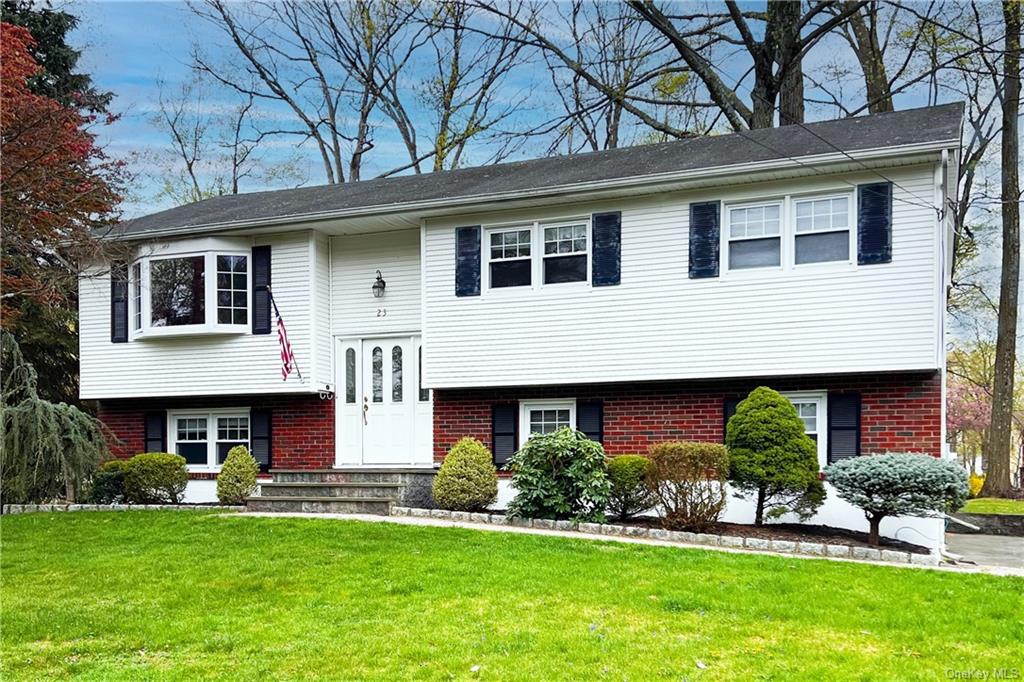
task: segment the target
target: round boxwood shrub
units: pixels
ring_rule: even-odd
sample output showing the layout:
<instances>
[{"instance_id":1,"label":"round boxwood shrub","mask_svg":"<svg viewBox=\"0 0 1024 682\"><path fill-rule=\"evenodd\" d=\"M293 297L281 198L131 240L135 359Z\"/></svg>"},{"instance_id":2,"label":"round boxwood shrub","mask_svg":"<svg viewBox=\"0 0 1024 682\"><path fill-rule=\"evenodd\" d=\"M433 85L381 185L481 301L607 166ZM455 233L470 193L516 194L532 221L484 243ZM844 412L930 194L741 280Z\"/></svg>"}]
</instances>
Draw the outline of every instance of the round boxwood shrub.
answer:
<instances>
[{"instance_id":1,"label":"round boxwood shrub","mask_svg":"<svg viewBox=\"0 0 1024 682\"><path fill-rule=\"evenodd\" d=\"M113 459L105 462L101 465L93 477L89 494L87 498L89 504L114 504L123 502L125 498L125 477L128 464L128 460L122 459Z\"/></svg>"},{"instance_id":2,"label":"round boxwood shrub","mask_svg":"<svg viewBox=\"0 0 1024 682\"><path fill-rule=\"evenodd\" d=\"M254 492L257 486L257 477L260 467L245 445L239 445L230 449L218 475L216 489L219 502L225 505L239 505Z\"/></svg>"},{"instance_id":3,"label":"round boxwood shrub","mask_svg":"<svg viewBox=\"0 0 1024 682\"><path fill-rule=\"evenodd\" d=\"M968 494L968 477L962 467L955 462L917 453L891 453L843 459L825 468L827 481L835 487L840 497L863 510L870 524L869 544L878 545L880 520L888 516L929 516L938 513L955 511L965 504Z\"/></svg>"},{"instance_id":4,"label":"round boxwood shrub","mask_svg":"<svg viewBox=\"0 0 1024 682\"><path fill-rule=\"evenodd\" d=\"M508 507L508 514L513 517L559 519L596 522L603 521L608 502L610 489L603 447L579 431L563 428L551 434L533 435L519 451L510 459L508 467L512 472L512 483L518 493Z\"/></svg>"},{"instance_id":5,"label":"round boxwood shrub","mask_svg":"<svg viewBox=\"0 0 1024 682\"><path fill-rule=\"evenodd\" d=\"M618 519L624 520L653 507L653 499L646 480L650 462L648 458L640 455L622 455L608 459L607 464L610 491L608 509Z\"/></svg>"},{"instance_id":6,"label":"round boxwood shrub","mask_svg":"<svg viewBox=\"0 0 1024 682\"><path fill-rule=\"evenodd\" d=\"M651 448L647 483L662 515L662 524L666 529L702 531L717 521L726 504L726 481L729 465L726 447L720 443L700 442L664 442Z\"/></svg>"},{"instance_id":7,"label":"round boxwood shrub","mask_svg":"<svg viewBox=\"0 0 1024 682\"><path fill-rule=\"evenodd\" d=\"M791 402L779 393L767 387L758 387L741 402L727 424L726 433L730 469L729 478L742 496L753 494L756 500L755 525L761 526L766 515L771 519L792 511L802 519L811 516L824 501L826 493L820 480L816 442L805 434L803 423Z\"/></svg>"},{"instance_id":8,"label":"round boxwood shrub","mask_svg":"<svg viewBox=\"0 0 1024 682\"><path fill-rule=\"evenodd\" d=\"M125 474L125 492L128 502L134 504L180 504L188 479L185 459L178 455L167 453L144 453L133 456L128 462Z\"/></svg>"},{"instance_id":9,"label":"round boxwood shrub","mask_svg":"<svg viewBox=\"0 0 1024 682\"><path fill-rule=\"evenodd\" d=\"M473 438L465 437L458 441L447 454L433 482L433 494L435 502L442 509L477 512L483 510L497 499L497 473L493 461L492 453L479 441Z\"/></svg>"}]
</instances>

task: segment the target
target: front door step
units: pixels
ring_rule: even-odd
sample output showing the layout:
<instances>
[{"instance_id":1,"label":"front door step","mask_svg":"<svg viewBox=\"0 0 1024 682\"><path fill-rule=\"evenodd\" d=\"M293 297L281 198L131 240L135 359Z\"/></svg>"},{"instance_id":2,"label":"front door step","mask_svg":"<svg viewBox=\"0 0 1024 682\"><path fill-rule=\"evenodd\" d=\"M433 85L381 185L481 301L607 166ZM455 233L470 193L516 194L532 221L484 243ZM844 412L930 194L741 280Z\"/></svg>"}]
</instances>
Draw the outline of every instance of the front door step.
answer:
<instances>
[{"instance_id":1,"label":"front door step","mask_svg":"<svg viewBox=\"0 0 1024 682\"><path fill-rule=\"evenodd\" d=\"M357 468L314 470L272 469L273 481L261 484L260 495L247 498L246 503L248 511L388 514L394 504L432 504L431 490L435 469L399 469L381 468L369 469Z\"/></svg>"}]
</instances>

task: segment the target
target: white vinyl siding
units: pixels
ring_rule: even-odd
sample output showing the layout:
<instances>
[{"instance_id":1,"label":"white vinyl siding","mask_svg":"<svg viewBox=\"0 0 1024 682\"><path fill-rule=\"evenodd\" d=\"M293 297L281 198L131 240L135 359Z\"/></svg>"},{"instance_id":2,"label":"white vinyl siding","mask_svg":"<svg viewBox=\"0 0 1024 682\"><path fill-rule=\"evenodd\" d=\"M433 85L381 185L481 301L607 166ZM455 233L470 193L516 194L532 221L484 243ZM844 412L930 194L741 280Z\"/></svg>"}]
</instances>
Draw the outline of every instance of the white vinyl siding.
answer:
<instances>
[{"instance_id":1,"label":"white vinyl siding","mask_svg":"<svg viewBox=\"0 0 1024 682\"><path fill-rule=\"evenodd\" d=\"M893 260L889 264L862 266L847 262L729 272L715 278L689 280L687 271L689 202L718 200L727 205L757 203L767 197L825 195L852 191L850 184L878 182L878 175L867 172L755 184L727 190L705 190L526 211L458 216L427 221L425 232L425 384L435 388L538 385L739 376L772 376L933 369L940 367L938 338L942 305L939 281L938 228L935 211L915 204L936 198L934 165L886 170L897 183L893 205ZM614 210L622 210L621 285L606 287L523 287L504 290L501 296L459 297L454 296L454 226L549 219Z\"/></svg>"},{"instance_id":2,"label":"white vinyl siding","mask_svg":"<svg viewBox=\"0 0 1024 682\"><path fill-rule=\"evenodd\" d=\"M312 368L310 303L312 282L309 232L258 237L255 243L272 245L272 282L274 295L286 323L293 350L306 379L302 384L294 374L286 381L281 380L279 347L276 333L253 336L250 325L235 335L195 335L145 339L133 338L127 343L115 344L110 343L110 276L83 277L80 283L80 336L81 398L89 399L257 393L290 393L312 391L308 370Z\"/></svg>"},{"instance_id":3,"label":"white vinyl siding","mask_svg":"<svg viewBox=\"0 0 1024 682\"><path fill-rule=\"evenodd\" d=\"M420 312L421 290L420 265L420 234L418 229L365 235L334 237L331 241L332 334L337 336L358 337L395 333L419 331L421 325ZM374 298L371 288L375 280L376 270L380 270L386 285L384 297Z\"/></svg>"}]
</instances>

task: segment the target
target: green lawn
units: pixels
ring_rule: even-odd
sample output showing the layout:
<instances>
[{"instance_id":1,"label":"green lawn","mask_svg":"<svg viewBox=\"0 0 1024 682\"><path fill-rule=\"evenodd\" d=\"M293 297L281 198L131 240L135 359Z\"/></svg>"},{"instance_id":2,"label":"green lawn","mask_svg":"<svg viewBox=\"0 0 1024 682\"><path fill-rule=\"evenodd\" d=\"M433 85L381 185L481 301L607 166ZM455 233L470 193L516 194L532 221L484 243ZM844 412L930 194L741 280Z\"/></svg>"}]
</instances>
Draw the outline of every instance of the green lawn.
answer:
<instances>
[{"instance_id":1,"label":"green lawn","mask_svg":"<svg viewBox=\"0 0 1024 682\"><path fill-rule=\"evenodd\" d=\"M946 679L947 671L988 670L1024 665L1024 580L1020 579L523 535L326 520L257 518L196 512L38 513L1 519L2 677L5 681L77 677L96 680L191 679L554 679L665 680L804 679Z\"/></svg>"},{"instance_id":2,"label":"green lawn","mask_svg":"<svg viewBox=\"0 0 1024 682\"><path fill-rule=\"evenodd\" d=\"M961 511L967 513L1024 515L1024 500L1017 500L994 498L976 498L968 501Z\"/></svg>"}]
</instances>

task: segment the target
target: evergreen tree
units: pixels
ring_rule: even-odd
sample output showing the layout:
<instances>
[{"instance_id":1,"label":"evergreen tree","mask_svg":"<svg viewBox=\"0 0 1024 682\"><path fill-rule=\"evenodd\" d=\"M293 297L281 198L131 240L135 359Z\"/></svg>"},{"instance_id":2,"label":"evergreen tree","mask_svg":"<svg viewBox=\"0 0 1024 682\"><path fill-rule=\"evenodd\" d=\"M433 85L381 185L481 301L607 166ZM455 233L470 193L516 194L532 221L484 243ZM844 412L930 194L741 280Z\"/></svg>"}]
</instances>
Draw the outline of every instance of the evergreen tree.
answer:
<instances>
[{"instance_id":1,"label":"evergreen tree","mask_svg":"<svg viewBox=\"0 0 1024 682\"><path fill-rule=\"evenodd\" d=\"M758 387L741 403L727 424L726 435L730 466L729 479L743 494L754 494L756 498L755 525L762 526L765 515L773 518L792 511L804 519L812 515L825 499L825 489L819 478L816 442L805 434L803 423L792 404L784 396L767 387Z\"/></svg>"},{"instance_id":2,"label":"evergreen tree","mask_svg":"<svg viewBox=\"0 0 1024 682\"><path fill-rule=\"evenodd\" d=\"M0 496L4 504L40 503L58 499L74 500L91 478L100 461L108 452L106 437L100 422L73 406L62 403L53 403L40 398L37 389L37 376L31 365L25 361L12 334L0 330L0 362L5 370L0 402L0 437L2 444L0 455Z\"/></svg>"}]
</instances>

